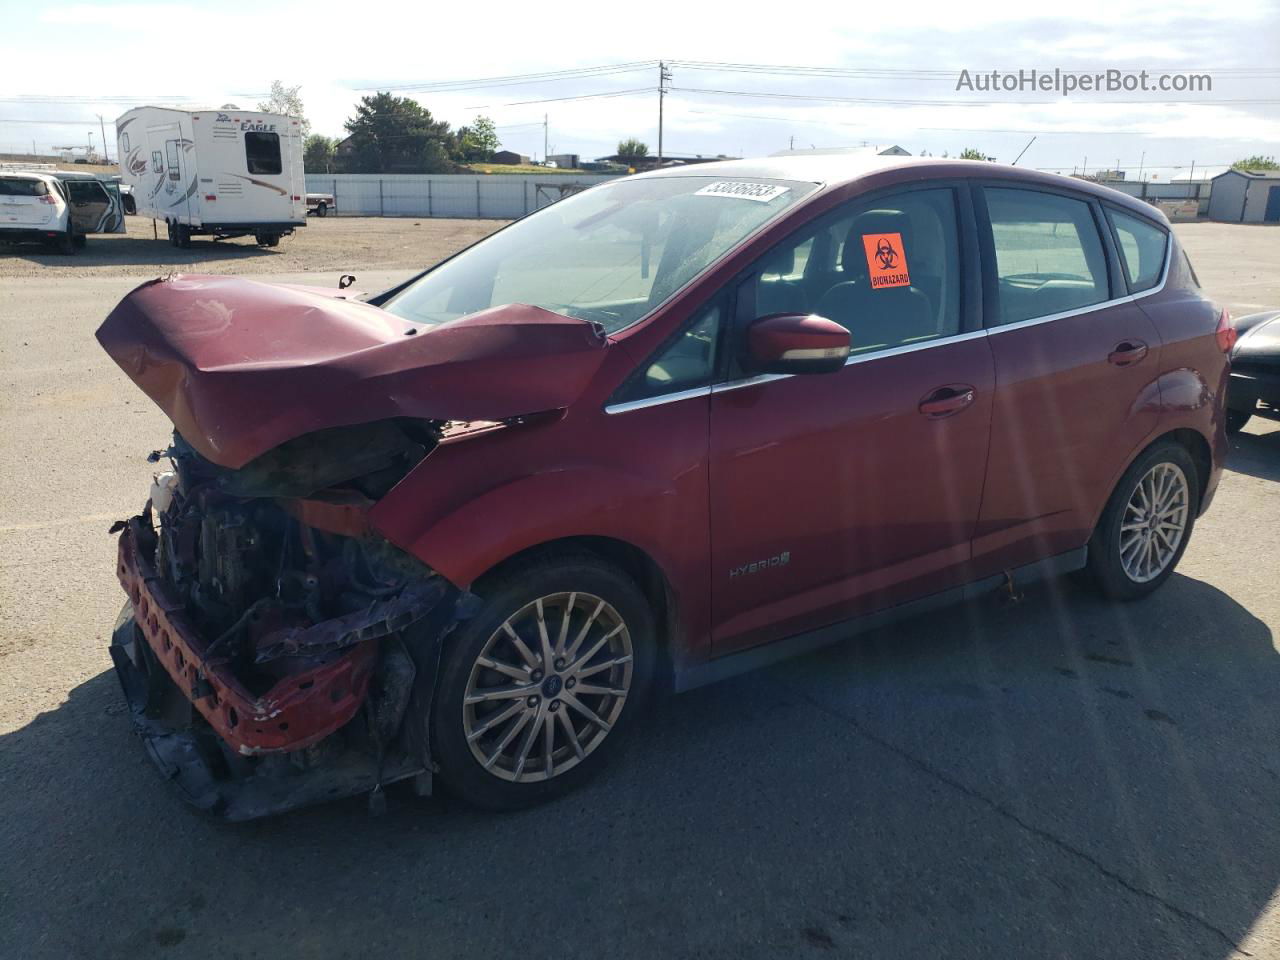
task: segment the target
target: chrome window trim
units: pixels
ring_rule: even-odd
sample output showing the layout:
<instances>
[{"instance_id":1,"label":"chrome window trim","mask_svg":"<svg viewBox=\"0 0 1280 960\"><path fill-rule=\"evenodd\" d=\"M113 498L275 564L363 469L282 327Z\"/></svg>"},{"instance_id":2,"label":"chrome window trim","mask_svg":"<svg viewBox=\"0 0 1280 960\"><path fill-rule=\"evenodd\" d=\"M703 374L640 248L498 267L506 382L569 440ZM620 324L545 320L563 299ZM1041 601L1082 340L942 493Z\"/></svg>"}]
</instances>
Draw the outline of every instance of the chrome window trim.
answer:
<instances>
[{"instance_id":1,"label":"chrome window trim","mask_svg":"<svg viewBox=\"0 0 1280 960\"><path fill-rule=\"evenodd\" d=\"M661 395L614 404L606 405L603 410L607 415L619 414L692 398L711 395L712 389L711 385L707 385Z\"/></svg>"},{"instance_id":2,"label":"chrome window trim","mask_svg":"<svg viewBox=\"0 0 1280 960\"><path fill-rule=\"evenodd\" d=\"M1105 308L1135 301L1162 291L1166 284L1171 267L1174 244L1172 233L1168 231L1164 262L1159 282L1150 289L1138 293L1110 299L1069 311L1024 320L1009 324L990 327L937 339L908 344L848 357L845 367L883 358L911 353L988 336L1080 315ZM604 408L605 414L617 414L696 397L712 395L794 377L797 374L761 374L638 400L609 405Z\"/></svg>"},{"instance_id":3,"label":"chrome window trim","mask_svg":"<svg viewBox=\"0 0 1280 960\"><path fill-rule=\"evenodd\" d=\"M1171 232L1166 232L1166 247L1164 261L1159 282L1147 290L1137 293L1109 299L1068 311L1026 319L1007 324L994 325L986 329L989 334L995 336L1007 331L1019 329L1068 318L1122 304L1129 303L1160 292L1164 289L1170 270L1174 243Z\"/></svg>"}]
</instances>

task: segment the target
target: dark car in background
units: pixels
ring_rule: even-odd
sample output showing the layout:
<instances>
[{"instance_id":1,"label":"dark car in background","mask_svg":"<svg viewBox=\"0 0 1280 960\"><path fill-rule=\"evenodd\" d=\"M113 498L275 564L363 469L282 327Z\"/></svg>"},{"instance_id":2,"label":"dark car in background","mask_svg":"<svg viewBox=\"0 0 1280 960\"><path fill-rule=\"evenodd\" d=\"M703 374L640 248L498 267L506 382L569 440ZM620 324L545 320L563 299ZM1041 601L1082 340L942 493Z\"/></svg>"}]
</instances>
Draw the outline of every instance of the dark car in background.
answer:
<instances>
[{"instance_id":1,"label":"dark car in background","mask_svg":"<svg viewBox=\"0 0 1280 960\"><path fill-rule=\"evenodd\" d=\"M1237 318L1233 323L1236 339L1232 352L1231 377L1227 403L1227 431L1233 433L1240 431L1254 414L1280 420L1280 311L1270 311Z\"/></svg>"},{"instance_id":2,"label":"dark car in background","mask_svg":"<svg viewBox=\"0 0 1280 960\"><path fill-rule=\"evenodd\" d=\"M167 777L196 805L236 820L412 779L427 791L434 777L475 805L511 809L569 790L618 749L653 686L687 689L902 617L1069 571L1086 570L1105 597L1132 601L1169 579L1221 476L1230 332L1225 312L1206 299L1164 215L1127 195L1075 179L977 162L832 156L728 162L617 179L555 203L365 303L326 291L226 277L179 276L148 282L123 299L97 332L104 349L175 424L170 461L140 515L122 523L116 572L129 597L111 648L138 729Z\"/></svg>"}]
</instances>

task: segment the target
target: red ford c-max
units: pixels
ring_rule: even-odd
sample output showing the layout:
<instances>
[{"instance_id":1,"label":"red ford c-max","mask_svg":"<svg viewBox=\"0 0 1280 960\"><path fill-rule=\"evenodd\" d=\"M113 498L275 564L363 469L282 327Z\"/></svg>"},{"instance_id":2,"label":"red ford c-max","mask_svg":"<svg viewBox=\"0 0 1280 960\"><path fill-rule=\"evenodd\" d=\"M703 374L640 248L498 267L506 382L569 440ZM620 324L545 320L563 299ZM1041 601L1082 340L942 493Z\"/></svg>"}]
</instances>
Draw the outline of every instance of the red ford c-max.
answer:
<instances>
[{"instance_id":1,"label":"red ford c-max","mask_svg":"<svg viewBox=\"0 0 1280 960\"><path fill-rule=\"evenodd\" d=\"M171 418L176 432L144 512L121 527L118 575L129 596L111 650L138 729L159 764L195 805L236 820L411 779L425 792L435 776L468 801L498 809L538 801L577 784L619 746L649 690L665 680L681 690L847 636L862 627L1048 575L1086 568L1109 597L1140 598L1169 578L1220 477L1231 327L1204 295L1166 219L1152 207L1091 183L984 163L825 156L720 163L619 179L555 203L366 303L340 293L220 277L175 277L142 285L116 307L97 334L106 351Z\"/></svg>"}]
</instances>

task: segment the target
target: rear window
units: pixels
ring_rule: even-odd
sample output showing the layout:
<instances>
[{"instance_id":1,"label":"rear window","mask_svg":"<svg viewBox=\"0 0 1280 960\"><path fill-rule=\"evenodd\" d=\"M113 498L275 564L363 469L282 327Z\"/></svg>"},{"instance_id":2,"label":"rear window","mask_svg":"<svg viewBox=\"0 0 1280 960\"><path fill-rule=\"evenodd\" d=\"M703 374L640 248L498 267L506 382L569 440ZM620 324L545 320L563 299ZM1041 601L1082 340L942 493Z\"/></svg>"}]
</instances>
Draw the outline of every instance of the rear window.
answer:
<instances>
[{"instance_id":1,"label":"rear window","mask_svg":"<svg viewBox=\"0 0 1280 960\"><path fill-rule=\"evenodd\" d=\"M1105 256L1100 237L1088 202L1032 190L988 188L984 191L992 229L999 286L999 323L1004 324L1066 312L1099 303L1110 297Z\"/></svg>"},{"instance_id":2,"label":"rear window","mask_svg":"<svg viewBox=\"0 0 1280 960\"><path fill-rule=\"evenodd\" d=\"M282 170L280 143L278 133L245 132L245 143L248 173L261 174L280 174Z\"/></svg>"},{"instance_id":3,"label":"rear window","mask_svg":"<svg viewBox=\"0 0 1280 960\"><path fill-rule=\"evenodd\" d=\"M1108 213L1118 239L1122 262L1131 292L1136 293L1150 289L1156 285L1162 272L1166 256L1167 235L1162 229L1137 217L1109 209Z\"/></svg>"},{"instance_id":4,"label":"rear window","mask_svg":"<svg viewBox=\"0 0 1280 960\"><path fill-rule=\"evenodd\" d=\"M48 195L48 189L45 181L17 178L0 178L0 196L14 196L37 197Z\"/></svg>"}]
</instances>

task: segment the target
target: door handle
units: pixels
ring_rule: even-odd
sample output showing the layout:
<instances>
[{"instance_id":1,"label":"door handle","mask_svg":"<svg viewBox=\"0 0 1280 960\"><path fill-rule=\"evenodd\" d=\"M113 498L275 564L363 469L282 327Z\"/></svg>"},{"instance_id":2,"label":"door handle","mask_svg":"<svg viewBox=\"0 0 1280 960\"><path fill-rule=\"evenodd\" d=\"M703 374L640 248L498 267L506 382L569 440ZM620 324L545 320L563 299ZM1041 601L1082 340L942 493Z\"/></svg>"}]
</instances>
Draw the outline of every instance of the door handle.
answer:
<instances>
[{"instance_id":1,"label":"door handle","mask_svg":"<svg viewBox=\"0 0 1280 960\"><path fill-rule=\"evenodd\" d=\"M933 419L940 419L954 414L966 408L974 401L976 393L974 386L963 384L952 384L937 388L921 400L918 407L919 412Z\"/></svg>"},{"instance_id":2,"label":"door handle","mask_svg":"<svg viewBox=\"0 0 1280 960\"><path fill-rule=\"evenodd\" d=\"M1147 344L1139 340L1126 340L1118 344L1108 355L1108 362L1114 365L1123 367L1135 364L1144 359L1148 352Z\"/></svg>"}]
</instances>

